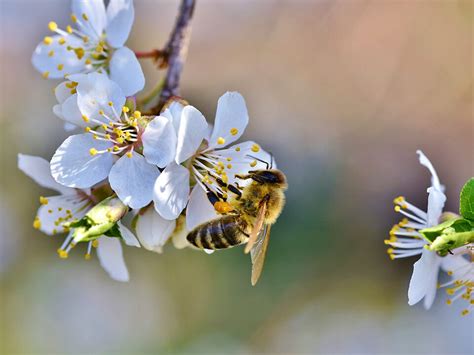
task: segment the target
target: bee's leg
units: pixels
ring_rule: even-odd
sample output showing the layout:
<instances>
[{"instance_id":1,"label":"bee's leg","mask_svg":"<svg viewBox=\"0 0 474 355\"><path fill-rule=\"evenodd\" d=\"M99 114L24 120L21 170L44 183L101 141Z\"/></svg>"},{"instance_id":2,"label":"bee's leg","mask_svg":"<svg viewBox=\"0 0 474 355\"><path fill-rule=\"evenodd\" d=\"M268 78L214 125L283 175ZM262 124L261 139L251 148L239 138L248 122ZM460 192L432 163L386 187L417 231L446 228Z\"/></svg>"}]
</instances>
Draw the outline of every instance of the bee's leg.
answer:
<instances>
[{"instance_id":1,"label":"bee's leg","mask_svg":"<svg viewBox=\"0 0 474 355\"><path fill-rule=\"evenodd\" d=\"M224 183L220 178L216 178L217 183L222 187L223 187L227 189L237 195L237 199L241 199L240 198L242 194L240 190L234 186L233 185Z\"/></svg>"},{"instance_id":2,"label":"bee's leg","mask_svg":"<svg viewBox=\"0 0 474 355\"><path fill-rule=\"evenodd\" d=\"M211 191L206 185L206 195L208 199L213 206L215 205L215 203L219 201L219 197L217 196L215 192Z\"/></svg>"},{"instance_id":3,"label":"bee's leg","mask_svg":"<svg viewBox=\"0 0 474 355\"><path fill-rule=\"evenodd\" d=\"M235 177L239 179L244 180L250 179L253 177L249 174L243 175L239 174L235 174Z\"/></svg>"}]
</instances>

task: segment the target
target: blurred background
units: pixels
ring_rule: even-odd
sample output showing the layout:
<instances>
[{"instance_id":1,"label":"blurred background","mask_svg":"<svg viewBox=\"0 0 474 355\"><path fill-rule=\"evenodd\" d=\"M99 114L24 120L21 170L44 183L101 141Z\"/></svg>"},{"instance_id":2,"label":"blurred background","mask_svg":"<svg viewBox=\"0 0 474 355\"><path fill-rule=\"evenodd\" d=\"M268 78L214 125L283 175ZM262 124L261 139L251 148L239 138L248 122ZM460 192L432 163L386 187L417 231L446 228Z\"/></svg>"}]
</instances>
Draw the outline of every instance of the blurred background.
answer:
<instances>
[{"instance_id":1,"label":"blurred background","mask_svg":"<svg viewBox=\"0 0 474 355\"><path fill-rule=\"evenodd\" d=\"M193 22L193 33L182 81L182 95L212 120L218 97L227 90L237 90L245 96L252 121L243 139L254 139L276 156L279 167L289 176L288 204L273 230L264 273L257 287L250 286L250 259L238 248L209 255L191 250L176 250L170 245L162 255L134 248L124 250L132 281L126 284L111 281L94 258L87 263L79 251L64 261L55 253L63 237L48 237L31 228L40 196L49 194L16 169L17 152L50 157L67 135L60 120L52 114L54 81L44 81L29 62L35 46L47 33L47 21L54 20L64 27L70 18L68 0L0 0L1 43L0 48L1 171L0 198L0 352L7 354L100 353L406 353L473 353L473 317L460 317L461 305L446 306L442 290L431 310L407 306L407 289L414 259L389 261L383 241L392 225L400 219L393 210L392 199L401 194L425 210L429 172L419 164L415 151L421 148L432 161L446 187L448 210L457 211L460 187L473 173L473 1L445 0L198 1ZM172 28L179 1L161 0L135 0L136 20L128 46L137 51L163 47ZM164 74L144 60L148 89Z\"/></svg>"}]
</instances>

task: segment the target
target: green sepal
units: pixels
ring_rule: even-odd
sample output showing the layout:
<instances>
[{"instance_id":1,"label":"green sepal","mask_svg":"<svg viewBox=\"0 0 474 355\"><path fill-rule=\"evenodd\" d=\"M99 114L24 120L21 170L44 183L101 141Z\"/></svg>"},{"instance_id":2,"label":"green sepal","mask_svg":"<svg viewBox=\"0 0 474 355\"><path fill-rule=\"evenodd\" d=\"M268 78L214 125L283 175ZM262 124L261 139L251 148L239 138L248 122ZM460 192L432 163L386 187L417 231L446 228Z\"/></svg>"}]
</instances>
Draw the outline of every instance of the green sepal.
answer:
<instances>
[{"instance_id":1,"label":"green sepal","mask_svg":"<svg viewBox=\"0 0 474 355\"><path fill-rule=\"evenodd\" d=\"M419 232L421 233L425 240L431 243L437 238L443 234L446 234L458 232L465 232L471 230L472 227L471 222L463 218L457 218L455 219L448 220L438 225L420 230Z\"/></svg>"},{"instance_id":2,"label":"green sepal","mask_svg":"<svg viewBox=\"0 0 474 355\"><path fill-rule=\"evenodd\" d=\"M460 213L464 218L469 220L474 221L474 178L470 178L463 187L460 194Z\"/></svg>"}]
</instances>

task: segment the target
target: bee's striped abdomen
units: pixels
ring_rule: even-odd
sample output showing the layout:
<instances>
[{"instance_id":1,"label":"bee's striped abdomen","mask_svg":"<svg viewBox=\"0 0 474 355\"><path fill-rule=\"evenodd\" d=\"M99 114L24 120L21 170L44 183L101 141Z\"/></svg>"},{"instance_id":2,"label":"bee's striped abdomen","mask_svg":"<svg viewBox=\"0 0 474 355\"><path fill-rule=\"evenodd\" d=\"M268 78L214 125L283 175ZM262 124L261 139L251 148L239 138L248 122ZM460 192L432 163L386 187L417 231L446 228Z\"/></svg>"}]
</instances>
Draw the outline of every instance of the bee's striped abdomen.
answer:
<instances>
[{"instance_id":1,"label":"bee's striped abdomen","mask_svg":"<svg viewBox=\"0 0 474 355\"><path fill-rule=\"evenodd\" d=\"M188 234L187 239L190 243L201 249L223 249L242 244L247 241L248 237L243 230L245 227L245 222L237 216L224 216L224 217L212 220L198 226Z\"/></svg>"}]
</instances>

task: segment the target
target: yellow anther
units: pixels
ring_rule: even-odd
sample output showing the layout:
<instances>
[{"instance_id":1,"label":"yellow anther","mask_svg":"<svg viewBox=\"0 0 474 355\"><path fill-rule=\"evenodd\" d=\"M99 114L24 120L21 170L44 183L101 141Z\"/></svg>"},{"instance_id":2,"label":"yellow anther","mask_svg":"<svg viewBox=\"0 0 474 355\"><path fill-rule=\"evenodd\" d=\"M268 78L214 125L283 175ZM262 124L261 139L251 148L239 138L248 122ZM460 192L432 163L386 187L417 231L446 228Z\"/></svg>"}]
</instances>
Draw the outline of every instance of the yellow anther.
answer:
<instances>
[{"instance_id":1,"label":"yellow anther","mask_svg":"<svg viewBox=\"0 0 474 355\"><path fill-rule=\"evenodd\" d=\"M451 299L447 299L446 302L447 305L451 305L452 304L452 300Z\"/></svg>"},{"instance_id":2,"label":"yellow anther","mask_svg":"<svg viewBox=\"0 0 474 355\"><path fill-rule=\"evenodd\" d=\"M222 169L224 167L224 163L221 161L220 160L217 164L217 166L221 167Z\"/></svg>"},{"instance_id":3,"label":"yellow anther","mask_svg":"<svg viewBox=\"0 0 474 355\"><path fill-rule=\"evenodd\" d=\"M85 53L85 51L82 47L78 47L78 48L73 49L75 53L77 58L80 60L84 57Z\"/></svg>"},{"instance_id":4,"label":"yellow anther","mask_svg":"<svg viewBox=\"0 0 474 355\"><path fill-rule=\"evenodd\" d=\"M120 137L117 137L116 139L117 143L121 144L124 143L124 138Z\"/></svg>"},{"instance_id":5,"label":"yellow anther","mask_svg":"<svg viewBox=\"0 0 474 355\"><path fill-rule=\"evenodd\" d=\"M61 37L62 38L59 38L58 42L60 45L64 45L66 42L65 38Z\"/></svg>"},{"instance_id":6,"label":"yellow anther","mask_svg":"<svg viewBox=\"0 0 474 355\"><path fill-rule=\"evenodd\" d=\"M111 108L113 106L113 102L111 101L109 101L108 104Z\"/></svg>"},{"instance_id":7,"label":"yellow anther","mask_svg":"<svg viewBox=\"0 0 474 355\"><path fill-rule=\"evenodd\" d=\"M65 259L68 257L68 252L64 250L60 249L58 252L60 258Z\"/></svg>"},{"instance_id":8,"label":"yellow anther","mask_svg":"<svg viewBox=\"0 0 474 355\"><path fill-rule=\"evenodd\" d=\"M82 39L84 43L85 44L89 43L89 37L87 36L83 36Z\"/></svg>"},{"instance_id":9,"label":"yellow anther","mask_svg":"<svg viewBox=\"0 0 474 355\"><path fill-rule=\"evenodd\" d=\"M48 23L48 26L49 30L54 32L55 31L58 29L57 23L53 21L52 21Z\"/></svg>"},{"instance_id":10,"label":"yellow anther","mask_svg":"<svg viewBox=\"0 0 474 355\"><path fill-rule=\"evenodd\" d=\"M130 151L126 153L126 155L128 158L132 158L132 152Z\"/></svg>"},{"instance_id":11,"label":"yellow anther","mask_svg":"<svg viewBox=\"0 0 474 355\"><path fill-rule=\"evenodd\" d=\"M86 261L87 260L90 260L91 258L91 254L90 253L86 253L84 257Z\"/></svg>"},{"instance_id":12,"label":"yellow anther","mask_svg":"<svg viewBox=\"0 0 474 355\"><path fill-rule=\"evenodd\" d=\"M34 221L33 222L33 226L36 230L37 229L41 228L41 222L39 218L40 217L35 217Z\"/></svg>"},{"instance_id":13,"label":"yellow anther","mask_svg":"<svg viewBox=\"0 0 474 355\"><path fill-rule=\"evenodd\" d=\"M255 152L255 153L260 151L260 149L259 145L255 144L253 144L251 148L252 151Z\"/></svg>"},{"instance_id":14,"label":"yellow anther","mask_svg":"<svg viewBox=\"0 0 474 355\"><path fill-rule=\"evenodd\" d=\"M71 15L70 17L72 22L75 23L77 22L77 18L76 15L72 14Z\"/></svg>"},{"instance_id":15,"label":"yellow anther","mask_svg":"<svg viewBox=\"0 0 474 355\"><path fill-rule=\"evenodd\" d=\"M235 136L236 135L238 134L238 129L236 128L232 128L230 131L231 135Z\"/></svg>"},{"instance_id":16,"label":"yellow anther","mask_svg":"<svg viewBox=\"0 0 474 355\"><path fill-rule=\"evenodd\" d=\"M394 209L396 212L400 212L401 209L399 205L396 205Z\"/></svg>"},{"instance_id":17,"label":"yellow anther","mask_svg":"<svg viewBox=\"0 0 474 355\"><path fill-rule=\"evenodd\" d=\"M100 115L104 115L104 111L101 109L98 111ZM106 127L107 129L107 124Z\"/></svg>"},{"instance_id":18,"label":"yellow anther","mask_svg":"<svg viewBox=\"0 0 474 355\"><path fill-rule=\"evenodd\" d=\"M240 147L236 147L235 150L236 152L240 152L241 148Z\"/></svg>"},{"instance_id":19,"label":"yellow anther","mask_svg":"<svg viewBox=\"0 0 474 355\"><path fill-rule=\"evenodd\" d=\"M453 275L453 271L447 271L447 273L450 277L451 276Z\"/></svg>"},{"instance_id":20,"label":"yellow anther","mask_svg":"<svg viewBox=\"0 0 474 355\"><path fill-rule=\"evenodd\" d=\"M58 70L61 71L63 70L64 66L64 64L58 64L57 67Z\"/></svg>"},{"instance_id":21,"label":"yellow anther","mask_svg":"<svg viewBox=\"0 0 474 355\"><path fill-rule=\"evenodd\" d=\"M66 30L69 34L72 34L73 32L73 30L71 26L69 25L67 25Z\"/></svg>"},{"instance_id":22,"label":"yellow anther","mask_svg":"<svg viewBox=\"0 0 474 355\"><path fill-rule=\"evenodd\" d=\"M109 152L112 152L112 147L111 149L110 147L106 149L108 153Z\"/></svg>"},{"instance_id":23,"label":"yellow anther","mask_svg":"<svg viewBox=\"0 0 474 355\"><path fill-rule=\"evenodd\" d=\"M133 114L136 119L142 118L141 117L141 112L139 111L134 111L134 112Z\"/></svg>"},{"instance_id":24,"label":"yellow anther","mask_svg":"<svg viewBox=\"0 0 474 355\"><path fill-rule=\"evenodd\" d=\"M50 50L48 53L49 58L50 57L54 56L54 50Z\"/></svg>"},{"instance_id":25,"label":"yellow anther","mask_svg":"<svg viewBox=\"0 0 474 355\"><path fill-rule=\"evenodd\" d=\"M92 147L89 151L90 155L94 156L95 155L98 153L97 149L93 148Z\"/></svg>"},{"instance_id":26,"label":"yellow anther","mask_svg":"<svg viewBox=\"0 0 474 355\"><path fill-rule=\"evenodd\" d=\"M255 160L253 160L249 165L251 166L249 167L253 167L252 168L256 166L257 165L257 161Z\"/></svg>"},{"instance_id":27,"label":"yellow anther","mask_svg":"<svg viewBox=\"0 0 474 355\"><path fill-rule=\"evenodd\" d=\"M227 168L230 169L232 168L232 164L227 164Z\"/></svg>"},{"instance_id":28,"label":"yellow anther","mask_svg":"<svg viewBox=\"0 0 474 355\"><path fill-rule=\"evenodd\" d=\"M89 133L91 130L91 128L89 127L85 127L84 129L86 133Z\"/></svg>"},{"instance_id":29,"label":"yellow anther","mask_svg":"<svg viewBox=\"0 0 474 355\"><path fill-rule=\"evenodd\" d=\"M104 122L102 125L101 123L101 127L105 130L107 130L108 127L107 126Z\"/></svg>"},{"instance_id":30,"label":"yellow anther","mask_svg":"<svg viewBox=\"0 0 474 355\"><path fill-rule=\"evenodd\" d=\"M229 162L233 160L231 159L233 158L229 157L225 159Z\"/></svg>"},{"instance_id":31,"label":"yellow anther","mask_svg":"<svg viewBox=\"0 0 474 355\"><path fill-rule=\"evenodd\" d=\"M39 199L40 204L45 205L47 205L49 201L48 200L48 199L42 196L40 196Z\"/></svg>"},{"instance_id":32,"label":"yellow anther","mask_svg":"<svg viewBox=\"0 0 474 355\"><path fill-rule=\"evenodd\" d=\"M43 42L44 44L49 45L53 43L53 38L48 36L46 36L45 38L44 36Z\"/></svg>"},{"instance_id":33,"label":"yellow anther","mask_svg":"<svg viewBox=\"0 0 474 355\"><path fill-rule=\"evenodd\" d=\"M48 213L52 214L53 212L53 210L52 209L48 209Z\"/></svg>"},{"instance_id":34,"label":"yellow anther","mask_svg":"<svg viewBox=\"0 0 474 355\"><path fill-rule=\"evenodd\" d=\"M94 137L92 138L97 140L98 139L98 135L96 134L95 134L92 136Z\"/></svg>"},{"instance_id":35,"label":"yellow anther","mask_svg":"<svg viewBox=\"0 0 474 355\"><path fill-rule=\"evenodd\" d=\"M128 113L130 110L127 106L123 106L122 108L122 112L124 113Z\"/></svg>"},{"instance_id":36,"label":"yellow anther","mask_svg":"<svg viewBox=\"0 0 474 355\"><path fill-rule=\"evenodd\" d=\"M99 244L99 242L96 238L92 243L92 246L95 248L97 248Z\"/></svg>"},{"instance_id":37,"label":"yellow anther","mask_svg":"<svg viewBox=\"0 0 474 355\"><path fill-rule=\"evenodd\" d=\"M87 65L90 65L92 63L90 59L89 58L85 60L85 64Z\"/></svg>"},{"instance_id":38,"label":"yellow anther","mask_svg":"<svg viewBox=\"0 0 474 355\"><path fill-rule=\"evenodd\" d=\"M106 134L105 137L106 139L110 140L111 139L111 135L110 134Z\"/></svg>"},{"instance_id":39,"label":"yellow anther","mask_svg":"<svg viewBox=\"0 0 474 355\"><path fill-rule=\"evenodd\" d=\"M82 16L82 18L86 21L88 21L88 17L87 14L83 13Z\"/></svg>"},{"instance_id":40,"label":"yellow anther","mask_svg":"<svg viewBox=\"0 0 474 355\"><path fill-rule=\"evenodd\" d=\"M113 149L115 152L119 151L120 148L118 146L114 146Z\"/></svg>"},{"instance_id":41,"label":"yellow anther","mask_svg":"<svg viewBox=\"0 0 474 355\"><path fill-rule=\"evenodd\" d=\"M464 309L461 313L462 316L465 316L469 314L471 312L467 309Z\"/></svg>"},{"instance_id":42,"label":"yellow anther","mask_svg":"<svg viewBox=\"0 0 474 355\"><path fill-rule=\"evenodd\" d=\"M393 200L394 204L401 204L405 202L405 198L403 196L399 196L397 197Z\"/></svg>"},{"instance_id":43,"label":"yellow anther","mask_svg":"<svg viewBox=\"0 0 474 355\"><path fill-rule=\"evenodd\" d=\"M221 179L226 185L228 182L228 176L226 175L222 175L221 178Z\"/></svg>"},{"instance_id":44,"label":"yellow anther","mask_svg":"<svg viewBox=\"0 0 474 355\"><path fill-rule=\"evenodd\" d=\"M221 145L225 144L225 139L223 137L219 137L217 140L217 144Z\"/></svg>"},{"instance_id":45,"label":"yellow anther","mask_svg":"<svg viewBox=\"0 0 474 355\"><path fill-rule=\"evenodd\" d=\"M104 48L100 45L97 45L95 49L96 51L96 52L100 53L103 52Z\"/></svg>"},{"instance_id":46,"label":"yellow anther","mask_svg":"<svg viewBox=\"0 0 474 355\"><path fill-rule=\"evenodd\" d=\"M82 118L85 122L89 122L90 119L85 115L83 113Z\"/></svg>"},{"instance_id":47,"label":"yellow anther","mask_svg":"<svg viewBox=\"0 0 474 355\"><path fill-rule=\"evenodd\" d=\"M42 73L43 78L46 79L49 77L49 71L46 71Z\"/></svg>"}]
</instances>

